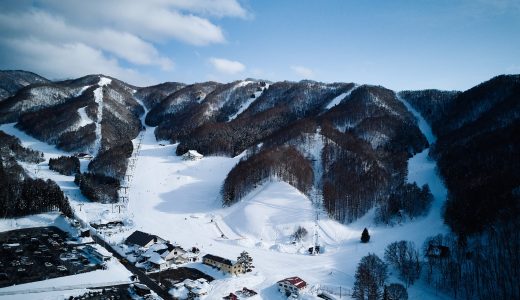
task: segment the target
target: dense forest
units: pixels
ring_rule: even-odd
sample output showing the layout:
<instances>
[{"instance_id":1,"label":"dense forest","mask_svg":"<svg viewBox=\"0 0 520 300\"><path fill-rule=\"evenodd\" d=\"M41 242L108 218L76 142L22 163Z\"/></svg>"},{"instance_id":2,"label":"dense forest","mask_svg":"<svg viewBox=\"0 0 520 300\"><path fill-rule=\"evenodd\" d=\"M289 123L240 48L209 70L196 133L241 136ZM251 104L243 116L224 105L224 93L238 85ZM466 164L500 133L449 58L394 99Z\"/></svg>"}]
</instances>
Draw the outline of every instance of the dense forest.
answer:
<instances>
[{"instance_id":1,"label":"dense forest","mask_svg":"<svg viewBox=\"0 0 520 300\"><path fill-rule=\"evenodd\" d=\"M222 190L224 205L230 205L236 202L245 196L255 188L270 179L277 179L285 181L294 186L304 193L308 194L312 186L313 180L313 171L309 161L308 161L295 149L291 147L282 147L278 148L272 148L260 151L258 154L242 160L230 171L223 185Z\"/></svg>"},{"instance_id":2,"label":"dense forest","mask_svg":"<svg viewBox=\"0 0 520 300\"><path fill-rule=\"evenodd\" d=\"M71 176L80 173L80 162L78 158L73 156L61 156L55 159L51 158L49 160L49 169L57 172L64 175Z\"/></svg>"},{"instance_id":3,"label":"dense forest","mask_svg":"<svg viewBox=\"0 0 520 300\"><path fill-rule=\"evenodd\" d=\"M449 191L444 219L456 233L463 236L479 233L487 227L492 226L495 221L515 218L520 211L520 202L514 191L520 187L520 159L520 100L520 74L496 77L462 93L455 94L453 98L449 97L441 101L437 100L430 101L427 97L412 97L411 104L424 114L430 111L438 113L431 116L433 131L439 137L433 148L432 155L438 162L439 169ZM413 96L414 92L407 92Z\"/></svg>"},{"instance_id":4,"label":"dense forest","mask_svg":"<svg viewBox=\"0 0 520 300\"><path fill-rule=\"evenodd\" d=\"M74 181L79 187L82 193L86 197L90 200L95 202L108 203L115 203L119 201L119 196L118 191L120 187L120 182L115 178L98 174L90 173L81 173L75 175L75 179Z\"/></svg>"},{"instance_id":5,"label":"dense forest","mask_svg":"<svg viewBox=\"0 0 520 300\"><path fill-rule=\"evenodd\" d=\"M454 232L443 236L432 237L425 243L424 250L426 258L426 277L428 282L435 287L451 294L456 298L471 299L520 299L520 291L518 284L520 277L520 223L517 216L520 211L520 159L520 75L501 75L461 93L450 94L446 97L430 97L422 91L408 92L402 96L429 119L438 138L431 154L438 162L438 166L449 192L443 218Z\"/></svg>"},{"instance_id":6,"label":"dense forest","mask_svg":"<svg viewBox=\"0 0 520 300\"><path fill-rule=\"evenodd\" d=\"M50 180L33 179L27 175L23 168L18 164L17 160L30 163L38 163L43 161L43 153L24 148L20 143L19 139L6 134L0 130L0 217L18 217L31 214L59 210L65 214L70 216L72 211L67 199L57 184Z\"/></svg>"},{"instance_id":7,"label":"dense forest","mask_svg":"<svg viewBox=\"0 0 520 300\"><path fill-rule=\"evenodd\" d=\"M108 150L102 151L89 163L88 168L91 173L99 174L105 176L116 178L120 180L123 179L127 169L128 161L132 154L133 149L133 145L131 141L112 147Z\"/></svg>"},{"instance_id":8,"label":"dense forest","mask_svg":"<svg viewBox=\"0 0 520 300\"><path fill-rule=\"evenodd\" d=\"M312 189L319 195L312 195L316 201L322 200L322 204L331 217L342 222L352 222L375 206L380 206L380 220L387 223L395 216L416 217L428 210L431 195L427 187L416 190L405 185L408 158L425 148L428 142L418 129L414 118L398 100L392 91L380 87L362 86L357 88L339 104L321 114L317 113L339 93L352 89L354 85L334 85L335 89L306 81L297 84L286 82L273 84L238 118L230 122L206 124L193 131L192 135L178 146L177 151L179 155L190 149L197 149L207 154L216 153L236 155L248 148L248 162L264 161L269 151L288 145L308 162L314 178L309 179ZM223 200L226 205L233 199L240 199L263 179L238 174L257 174L259 168L256 164L240 162L228 176L223 188ZM285 165L285 157L272 156L264 168L269 169L271 164ZM410 192L406 199L416 204L411 204L397 199ZM306 193L310 188L302 188L296 181L293 185ZM298 178L307 184L307 171ZM237 186L239 191L233 191L231 185ZM254 145L262 145L259 152ZM306 97L301 95L303 89Z\"/></svg>"}]
</instances>

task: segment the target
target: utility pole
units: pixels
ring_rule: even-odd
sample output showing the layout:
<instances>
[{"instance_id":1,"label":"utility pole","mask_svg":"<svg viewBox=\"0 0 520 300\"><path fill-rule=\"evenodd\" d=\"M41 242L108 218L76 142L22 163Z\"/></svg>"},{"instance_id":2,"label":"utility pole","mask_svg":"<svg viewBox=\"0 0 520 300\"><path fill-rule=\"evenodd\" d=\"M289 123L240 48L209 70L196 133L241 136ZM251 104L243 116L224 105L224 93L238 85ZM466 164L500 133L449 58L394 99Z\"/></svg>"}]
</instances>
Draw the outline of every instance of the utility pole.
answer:
<instances>
[{"instance_id":1,"label":"utility pole","mask_svg":"<svg viewBox=\"0 0 520 300\"><path fill-rule=\"evenodd\" d=\"M316 215L316 219L314 229L314 242L313 251L313 255L318 254L319 254L319 246L318 241L319 237L318 230L319 212L317 212Z\"/></svg>"},{"instance_id":2,"label":"utility pole","mask_svg":"<svg viewBox=\"0 0 520 300\"><path fill-rule=\"evenodd\" d=\"M82 205L83 207L84 203L79 203L78 205L80 208L80 212L82 209Z\"/></svg>"}]
</instances>

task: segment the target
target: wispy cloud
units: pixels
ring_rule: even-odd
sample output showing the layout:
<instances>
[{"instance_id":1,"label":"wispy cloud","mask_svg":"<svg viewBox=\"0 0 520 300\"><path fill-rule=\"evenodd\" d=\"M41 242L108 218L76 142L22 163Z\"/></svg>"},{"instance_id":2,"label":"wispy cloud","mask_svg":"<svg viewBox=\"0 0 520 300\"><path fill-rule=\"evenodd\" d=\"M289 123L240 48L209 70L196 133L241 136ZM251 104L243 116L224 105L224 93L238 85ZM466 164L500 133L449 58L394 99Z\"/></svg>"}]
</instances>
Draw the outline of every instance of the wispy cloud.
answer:
<instances>
[{"instance_id":1,"label":"wispy cloud","mask_svg":"<svg viewBox=\"0 0 520 300\"><path fill-rule=\"evenodd\" d=\"M309 68L302 66L295 65L290 67L293 72L298 76L304 78L312 78L314 75L314 71Z\"/></svg>"},{"instance_id":2,"label":"wispy cloud","mask_svg":"<svg viewBox=\"0 0 520 300\"><path fill-rule=\"evenodd\" d=\"M13 66L30 66L30 70L43 75L51 79L59 79L80 77L86 74L95 74L100 73L118 78L133 83L144 85L152 83L152 78L146 76L131 68L127 68L120 66L117 60L113 58L107 58L101 51L81 43L60 44L58 45L49 43L33 38L26 39L10 39L4 42L8 51L16 52L17 55L12 56L10 64Z\"/></svg>"},{"instance_id":3,"label":"wispy cloud","mask_svg":"<svg viewBox=\"0 0 520 300\"><path fill-rule=\"evenodd\" d=\"M209 62L211 63L211 64L218 72L230 75L233 75L244 71L246 67L245 66L245 65L237 61L230 60L222 58L210 58Z\"/></svg>"},{"instance_id":4,"label":"wispy cloud","mask_svg":"<svg viewBox=\"0 0 520 300\"><path fill-rule=\"evenodd\" d=\"M174 40L190 45L201 46L226 42L222 28L211 21L211 17L223 17L246 18L248 13L237 0L214 1L210 0L180 0L116 1L93 0L89 1L73 0L69 1L47 0L34 5L27 1L0 3L0 67L13 66L13 59L19 62L37 61L37 59L53 58L53 54L31 51L40 44L45 48L52 48L57 50L65 61L69 62L69 67L61 69L63 77L73 76L76 70L90 69L84 64L85 58L79 54L87 54L92 64L94 56L101 64L90 67L96 74L109 67L113 76L128 75L128 71L141 66L157 67L164 71L168 71L174 69L174 59L170 56L176 53L164 53L157 47L158 43L163 43ZM39 63L42 75L51 76L57 72L51 63L45 67ZM35 70L32 65L21 64L13 67Z\"/></svg>"}]
</instances>

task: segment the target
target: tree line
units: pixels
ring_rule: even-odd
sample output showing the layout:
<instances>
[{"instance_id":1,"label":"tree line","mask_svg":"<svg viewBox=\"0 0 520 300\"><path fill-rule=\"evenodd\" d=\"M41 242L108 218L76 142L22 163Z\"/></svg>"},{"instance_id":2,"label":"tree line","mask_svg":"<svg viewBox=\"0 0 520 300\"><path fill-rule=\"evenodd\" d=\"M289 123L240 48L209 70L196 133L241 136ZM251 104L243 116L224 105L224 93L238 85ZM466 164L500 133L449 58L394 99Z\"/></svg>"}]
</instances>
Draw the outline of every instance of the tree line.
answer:
<instances>
[{"instance_id":1,"label":"tree line","mask_svg":"<svg viewBox=\"0 0 520 300\"><path fill-rule=\"evenodd\" d=\"M98 174L90 173L82 173L80 174L76 174L74 181L79 187L82 194L90 200L95 202L108 203L115 203L119 201L119 196L118 191L120 187L120 183L117 179L110 177Z\"/></svg>"},{"instance_id":2,"label":"tree line","mask_svg":"<svg viewBox=\"0 0 520 300\"><path fill-rule=\"evenodd\" d=\"M80 173L80 162L78 158L74 156L61 156L57 158L49 158L49 169L57 172L63 175L70 176Z\"/></svg>"},{"instance_id":3,"label":"tree line","mask_svg":"<svg viewBox=\"0 0 520 300\"><path fill-rule=\"evenodd\" d=\"M238 201L259 185L268 180L276 178L287 182L295 187L304 193L308 193L312 187L313 181L313 171L309 161L304 158L297 150L292 147L281 147L277 148L268 148L248 158L242 160L231 170L223 184L221 192L224 205L230 205Z\"/></svg>"}]
</instances>

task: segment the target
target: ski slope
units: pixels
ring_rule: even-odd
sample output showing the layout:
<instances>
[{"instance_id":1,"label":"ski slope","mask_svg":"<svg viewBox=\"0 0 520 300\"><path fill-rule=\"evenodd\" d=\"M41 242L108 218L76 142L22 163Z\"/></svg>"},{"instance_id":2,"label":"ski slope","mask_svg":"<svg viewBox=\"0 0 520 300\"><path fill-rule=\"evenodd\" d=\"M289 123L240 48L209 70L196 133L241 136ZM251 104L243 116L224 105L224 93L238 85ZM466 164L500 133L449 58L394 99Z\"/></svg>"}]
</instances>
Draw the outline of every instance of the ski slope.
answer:
<instances>
[{"instance_id":1,"label":"ski slope","mask_svg":"<svg viewBox=\"0 0 520 300\"><path fill-rule=\"evenodd\" d=\"M349 97L352 92L360 86L356 84L353 88L344 93L341 94L334 98L326 105L325 109L328 110L335 106L339 104L347 97Z\"/></svg>"}]
</instances>

